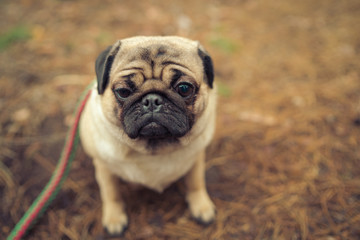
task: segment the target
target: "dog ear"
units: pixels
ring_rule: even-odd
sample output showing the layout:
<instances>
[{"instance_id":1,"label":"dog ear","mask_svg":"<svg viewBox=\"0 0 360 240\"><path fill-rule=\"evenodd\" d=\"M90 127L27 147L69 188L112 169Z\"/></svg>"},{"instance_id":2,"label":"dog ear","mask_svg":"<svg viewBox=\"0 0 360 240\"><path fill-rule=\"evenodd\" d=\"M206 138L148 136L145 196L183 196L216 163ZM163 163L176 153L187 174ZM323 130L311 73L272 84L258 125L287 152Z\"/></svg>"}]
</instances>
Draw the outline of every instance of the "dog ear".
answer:
<instances>
[{"instance_id":1,"label":"dog ear","mask_svg":"<svg viewBox=\"0 0 360 240\"><path fill-rule=\"evenodd\" d=\"M99 55L96 60L95 65L95 70L97 79L98 87L98 93L101 94L104 92L109 81L109 76L112 64L116 55L120 48L121 42L119 39L114 45L110 46Z\"/></svg>"},{"instance_id":2,"label":"dog ear","mask_svg":"<svg viewBox=\"0 0 360 240\"><path fill-rule=\"evenodd\" d=\"M203 64L204 73L207 79L205 79L207 84L211 87L209 88L213 88L214 75L214 71L212 59L202 46L199 43L198 50L198 54L202 60Z\"/></svg>"}]
</instances>

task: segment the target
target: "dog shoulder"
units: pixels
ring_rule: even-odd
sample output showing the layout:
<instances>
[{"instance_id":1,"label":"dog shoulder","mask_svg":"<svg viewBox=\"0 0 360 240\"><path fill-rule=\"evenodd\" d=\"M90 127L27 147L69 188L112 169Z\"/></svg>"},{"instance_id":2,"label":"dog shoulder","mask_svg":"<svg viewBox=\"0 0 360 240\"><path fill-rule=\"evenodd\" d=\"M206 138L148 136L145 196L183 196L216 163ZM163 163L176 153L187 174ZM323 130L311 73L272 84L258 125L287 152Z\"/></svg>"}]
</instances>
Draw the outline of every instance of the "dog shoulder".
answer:
<instances>
[{"instance_id":1,"label":"dog shoulder","mask_svg":"<svg viewBox=\"0 0 360 240\"><path fill-rule=\"evenodd\" d=\"M97 94L96 89L92 89L91 95L86 105L81 117L79 131L82 144L86 153L93 158L104 160L105 159L112 159L114 155L120 157L124 154L128 152L127 148L115 137L116 133L113 132L117 130L105 117L103 113L100 101L100 95ZM121 136L120 132L118 135Z\"/></svg>"}]
</instances>

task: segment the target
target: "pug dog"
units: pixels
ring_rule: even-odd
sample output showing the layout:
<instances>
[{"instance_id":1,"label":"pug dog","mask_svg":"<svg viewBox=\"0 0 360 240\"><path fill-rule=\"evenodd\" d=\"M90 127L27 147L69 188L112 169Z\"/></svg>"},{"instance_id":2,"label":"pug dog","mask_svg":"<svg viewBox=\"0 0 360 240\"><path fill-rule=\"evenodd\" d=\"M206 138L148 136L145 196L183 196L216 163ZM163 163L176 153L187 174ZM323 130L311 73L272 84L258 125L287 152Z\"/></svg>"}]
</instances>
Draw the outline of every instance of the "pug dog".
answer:
<instances>
[{"instance_id":1,"label":"pug dog","mask_svg":"<svg viewBox=\"0 0 360 240\"><path fill-rule=\"evenodd\" d=\"M186 187L186 198L192 217L203 223L213 222L215 215L215 207L208 195L205 184L205 150L213 136L215 125L216 96L214 84L214 73L212 59L199 43L182 37L168 36L166 37L136 37L120 40L102 52L96 60L95 67L97 79L82 115L80 125L80 137L85 152L93 159L96 180L99 186L102 203L102 224L110 234L120 234L126 229L128 222L125 206L118 188L118 177L125 182L138 184L156 191L161 192L172 183L183 177Z\"/></svg>"}]
</instances>

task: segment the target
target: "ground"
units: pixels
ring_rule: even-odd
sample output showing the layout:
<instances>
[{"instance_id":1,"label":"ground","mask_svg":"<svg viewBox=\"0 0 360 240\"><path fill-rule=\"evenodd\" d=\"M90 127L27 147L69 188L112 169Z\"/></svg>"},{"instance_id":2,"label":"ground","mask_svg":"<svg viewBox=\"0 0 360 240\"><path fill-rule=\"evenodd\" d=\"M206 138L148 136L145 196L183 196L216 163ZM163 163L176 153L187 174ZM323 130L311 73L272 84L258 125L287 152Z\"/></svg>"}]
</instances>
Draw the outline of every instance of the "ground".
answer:
<instances>
[{"instance_id":1,"label":"ground","mask_svg":"<svg viewBox=\"0 0 360 240\"><path fill-rule=\"evenodd\" d=\"M214 60L215 78L219 91L217 130L214 140L207 150L207 189L217 208L217 220L209 226L202 226L191 219L184 198L184 187L182 181L174 184L161 195L145 189L134 190L124 185L119 187L124 193L131 224L122 239L302 239L327 240L360 239L360 4L359 0L337 1L333 0L275 1L258 0L194 1L185 0L165 1L161 0L135 1L65 1L5 0L0 2L0 197L0 239L5 238L50 178L60 155L67 131L72 122L77 100L85 88L94 78L94 61L99 53L117 39L138 35L178 35L198 40L203 44ZM73 163L70 174L59 194L45 214L27 235L28 239L107 239L101 225L101 203L91 161L80 148Z\"/></svg>"}]
</instances>

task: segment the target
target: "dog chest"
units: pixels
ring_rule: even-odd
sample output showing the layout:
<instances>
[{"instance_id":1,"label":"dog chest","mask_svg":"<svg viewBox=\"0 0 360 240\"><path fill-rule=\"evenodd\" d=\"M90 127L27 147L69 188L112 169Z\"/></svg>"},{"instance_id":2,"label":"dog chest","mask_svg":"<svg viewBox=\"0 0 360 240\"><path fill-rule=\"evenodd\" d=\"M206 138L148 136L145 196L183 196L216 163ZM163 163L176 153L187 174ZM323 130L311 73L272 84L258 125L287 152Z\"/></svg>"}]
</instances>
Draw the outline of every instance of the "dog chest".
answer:
<instances>
[{"instance_id":1,"label":"dog chest","mask_svg":"<svg viewBox=\"0 0 360 240\"><path fill-rule=\"evenodd\" d=\"M139 184L159 192L161 192L172 183L186 174L194 164L195 160L193 156L180 155L172 153L166 155L154 156L138 155L134 158L129 157L125 160L115 159L106 162L111 171L122 179L128 182Z\"/></svg>"}]
</instances>

